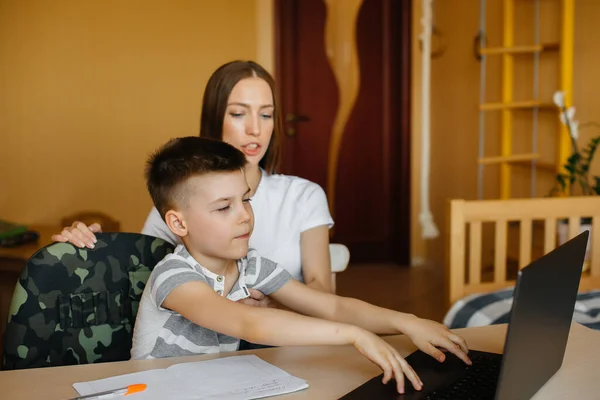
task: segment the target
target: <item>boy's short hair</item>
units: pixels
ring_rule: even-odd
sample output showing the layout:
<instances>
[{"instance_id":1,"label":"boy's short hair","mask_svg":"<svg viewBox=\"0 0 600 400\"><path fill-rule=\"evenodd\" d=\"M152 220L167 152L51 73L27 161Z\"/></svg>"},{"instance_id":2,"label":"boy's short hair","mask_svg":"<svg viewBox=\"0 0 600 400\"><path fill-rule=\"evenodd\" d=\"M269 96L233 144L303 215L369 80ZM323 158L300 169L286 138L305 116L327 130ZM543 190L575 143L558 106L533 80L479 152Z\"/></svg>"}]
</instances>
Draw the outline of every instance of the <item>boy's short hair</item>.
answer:
<instances>
[{"instance_id":1,"label":"boy's short hair","mask_svg":"<svg viewBox=\"0 0 600 400\"><path fill-rule=\"evenodd\" d=\"M154 204L163 219L167 211L186 204L188 192L182 185L191 177L217 172L231 172L241 170L246 164L245 155L239 150L227 143L217 140L192 136L172 139L159 149L148 159L145 172L147 187Z\"/></svg>"}]
</instances>

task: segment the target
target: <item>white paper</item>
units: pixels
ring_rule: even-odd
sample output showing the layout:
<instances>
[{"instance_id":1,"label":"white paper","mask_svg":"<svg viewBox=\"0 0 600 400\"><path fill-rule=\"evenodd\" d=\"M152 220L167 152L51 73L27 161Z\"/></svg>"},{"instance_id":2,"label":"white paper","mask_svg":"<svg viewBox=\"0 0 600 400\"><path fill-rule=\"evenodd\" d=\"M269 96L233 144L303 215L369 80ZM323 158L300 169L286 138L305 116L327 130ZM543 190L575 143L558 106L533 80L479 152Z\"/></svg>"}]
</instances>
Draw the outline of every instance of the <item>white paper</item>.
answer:
<instances>
[{"instance_id":1,"label":"white paper","mask_svg":"<svg viewBox=\"0 0 600 400\"><path fill-rule=\"evenodd\" d=\"M254 355L228 357L206 361L176 364L164 369L156 369L87 382L80 382L72 385L80 395L85 395L123 387L133 384L146 383L147 389L143 392L128 396L128 400L154 400L170 398L177 399L210 399L225 398L233 400L255 399L288 393L308 388L307 382L291 375L283 370L268 363Z\"/></svg>"}]
</instances>

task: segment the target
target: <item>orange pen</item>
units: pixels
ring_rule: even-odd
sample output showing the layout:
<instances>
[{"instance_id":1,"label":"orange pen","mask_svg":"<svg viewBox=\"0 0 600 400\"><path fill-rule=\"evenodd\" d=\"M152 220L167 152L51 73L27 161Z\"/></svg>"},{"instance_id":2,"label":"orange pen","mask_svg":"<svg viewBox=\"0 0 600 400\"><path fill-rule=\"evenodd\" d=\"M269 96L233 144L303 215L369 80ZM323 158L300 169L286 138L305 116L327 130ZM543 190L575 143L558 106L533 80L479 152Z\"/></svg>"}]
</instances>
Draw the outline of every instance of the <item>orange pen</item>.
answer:
<instances>
[{"instance_id":1,"label":"orange pen","mask_svg":"<svg viewBox=\"0 0 600 400\"><path fill-rule=\"evenodd\" d=\"M85 400L94 399L101 399L121 395L127 396L128 395L144 391L148 385L144 384L134 384L126 387L114 389L110 390L77 397L70 399L71 400L78 400L87 399Z\"/></svg>"}]
</instances>

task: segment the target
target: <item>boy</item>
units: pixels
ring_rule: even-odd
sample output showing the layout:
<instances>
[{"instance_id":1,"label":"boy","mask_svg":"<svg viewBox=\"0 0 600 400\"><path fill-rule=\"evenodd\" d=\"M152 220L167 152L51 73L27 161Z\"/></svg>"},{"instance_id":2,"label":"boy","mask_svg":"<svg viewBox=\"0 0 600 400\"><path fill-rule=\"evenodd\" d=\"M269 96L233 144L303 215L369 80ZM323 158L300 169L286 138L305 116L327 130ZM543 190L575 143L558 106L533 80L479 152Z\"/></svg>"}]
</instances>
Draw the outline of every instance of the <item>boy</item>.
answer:
<instances>
[{"instance_id":1,"label":"boy","mask_svg":"<svg viewBox=\"0 0 600 400\"><path fill-rule=\"evenodd\" d=\"M314 290L291 278L290 274L274 262L263 258L247 246L253 227L253 216L244 169L246 161L244 154L227 143L196 137L172 139L149 159L146 172L147 186L156 207L172 232L182 238L183 243L154 268L143 294L134 331L132 358L137 359L177 356L237 350L239 338L255 343L273 345L317 345L350 344L384 370L384 384L395 376L399 393L404 393L404 373L418 391L423 384L413 370L395 349L373 333L404 333L422 350L443 362L444 354L435 346L444 347L468 363L466 342L440 324L371 305L355 299L345 298ZM250 297L250 289L258 290L297 313L276 309L248 306L237 301Z\"/></svg>"}]
</instances>

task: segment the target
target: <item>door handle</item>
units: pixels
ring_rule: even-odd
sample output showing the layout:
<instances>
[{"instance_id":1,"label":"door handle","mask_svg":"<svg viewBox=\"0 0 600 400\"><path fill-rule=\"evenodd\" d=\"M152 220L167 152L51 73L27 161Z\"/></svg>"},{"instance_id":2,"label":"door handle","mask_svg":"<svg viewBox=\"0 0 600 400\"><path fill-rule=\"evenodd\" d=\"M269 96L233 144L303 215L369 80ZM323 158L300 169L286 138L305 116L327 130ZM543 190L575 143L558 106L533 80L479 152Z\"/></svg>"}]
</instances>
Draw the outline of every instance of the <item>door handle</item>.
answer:
<instances>
[{"instance_id":1,"label":"door handle","mask_svg":"<svg viewBox=\"0 0 600 400\"><path fill-rule=\"evenodd\" d=\"M298 122L306 122L310 121L310 117L303 115L299 115L291 113L288 113L285 118L285 121L288 123L294 124ZM293 137L296 135L296 131L295 127L291 126L284 130L285 134L289 137Z\"/></svg>"},{"instance_id":2,"label":"door handle","mask_svg":"<svg viewBox=\"0 0 600 400\"><path fill-rule=\"evenodd\" d=\"M301 122L305 122L310 121L310 118L308 116L302 115L298 115L290 113L289 112L286 116L286 122L290 123Z\"/></svg>"}]
</instances>

